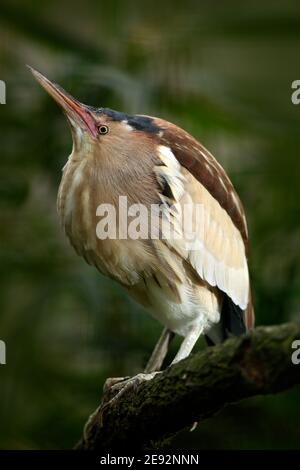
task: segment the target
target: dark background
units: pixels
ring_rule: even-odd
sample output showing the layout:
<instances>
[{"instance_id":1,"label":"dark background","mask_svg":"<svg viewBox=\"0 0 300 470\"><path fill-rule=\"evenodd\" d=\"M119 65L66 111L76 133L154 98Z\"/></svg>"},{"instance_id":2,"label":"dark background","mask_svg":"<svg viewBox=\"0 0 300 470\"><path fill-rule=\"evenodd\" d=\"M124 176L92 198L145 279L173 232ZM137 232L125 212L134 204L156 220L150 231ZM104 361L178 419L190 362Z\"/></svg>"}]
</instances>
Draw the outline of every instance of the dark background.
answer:
<instances>
[{"instance_id":1,"label":"dark background","mask_svg":"<svg viewBox=\"0 0 300 470\"><path fill-rule=\"evenodd\" d=\"M299 155L300 106L291 103L291 82L300 78L300 2L242 1L84 1L56 0L49 2L4 0L0 6L0 78L7 84L7 105L0 105L1 155L0 203L1 207L0 310L0 338L7 343L7 365L0 367L0 449L70 448L76 441L87 416L98 404L104 379L109 376L130 375L141 371L162 328L130 300L116 284L104 278L74 254L60 228L55 206L61 170L71 149L71 136L62 113L35 81L24 65L28 63L62 85L81 101L91 105L111 107L119 110L160 116L181 125L199 139L225 167L243 200L248 218L250 237L250 268L253 286L257 324L272 324L299 319L300 292ZM200 424L194 433L183 432L173 441L174 448L219 449L251 449L300 448L300 419L299 388L280 395L253 399L227 408L214 418Z\"/></svg>"}]
</instances>

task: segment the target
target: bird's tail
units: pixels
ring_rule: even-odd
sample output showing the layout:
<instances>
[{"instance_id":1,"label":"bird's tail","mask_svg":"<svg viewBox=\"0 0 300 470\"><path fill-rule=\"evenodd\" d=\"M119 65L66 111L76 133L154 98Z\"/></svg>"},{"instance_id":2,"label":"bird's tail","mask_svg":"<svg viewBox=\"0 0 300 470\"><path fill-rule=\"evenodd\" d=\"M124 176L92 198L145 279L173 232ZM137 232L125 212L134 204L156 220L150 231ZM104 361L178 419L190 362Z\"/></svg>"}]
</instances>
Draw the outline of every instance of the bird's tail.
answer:
<instances>
[{"instance_id":1,"label":"bird's tail","mask_svg":"<svg viewBox=\"0 0 300 470\"><path fill-rule=\"evenodd\" d=\"M245 310L243 310L238 306L225 294L221 314L221 320L219 324L213 326L209 332L205 336L206 341L209 346L217 344L222 342L230 336L239 336L253 329L255 320L254 311L252 300L251 289L249 295L249 301Z\"/></svg>"}]
</instances>

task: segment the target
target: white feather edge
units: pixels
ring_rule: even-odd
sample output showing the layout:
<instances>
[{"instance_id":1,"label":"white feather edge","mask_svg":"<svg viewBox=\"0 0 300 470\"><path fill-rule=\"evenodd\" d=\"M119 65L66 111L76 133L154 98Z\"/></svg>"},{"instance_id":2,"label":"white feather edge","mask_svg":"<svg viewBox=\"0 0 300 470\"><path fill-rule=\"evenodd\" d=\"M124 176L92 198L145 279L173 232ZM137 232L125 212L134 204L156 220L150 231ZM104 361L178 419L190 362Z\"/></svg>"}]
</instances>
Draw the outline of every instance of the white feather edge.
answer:
<instances>
[{"instance_id":1,"label":"white feather edge","mask_svg":"<svg viewBox=\"0 0 300 470\"><path fill-rule=\"evenodd\" d=\"M230 297L234 303L243 310L247 307L249 291L249 276L246 255L244 258L242 266L238 268L234 267L226 266L224 260L217 260L209 251L205 246L203 241L197 237L188 251L179 241L173 240L166 240L166 243L176 249L185 259L189 259L191 264L201 278L208 282L212 286L216 286ZM154 170L158 181L162 187L165 181L170 187L176 201L179 201L185 192L184 183L185 179L181 172L181 167L170 148L162 145L158 147L158 155L163 165L156 166ZM213 227L215 232L213 235L219 238L218 243L222 244L226 242L226 248L242 249L241 248L237 239L231 241L225 238L221 228L216 223ZM178 233L183 234L176 217L172 219ZM165 214L168 220L171 220L168 214L168 205L165 203ZM166 202L166 197L160 195L162 202ZM208 231L212 231L212 226L208 222Z\"/></svg>"}]
</instances>

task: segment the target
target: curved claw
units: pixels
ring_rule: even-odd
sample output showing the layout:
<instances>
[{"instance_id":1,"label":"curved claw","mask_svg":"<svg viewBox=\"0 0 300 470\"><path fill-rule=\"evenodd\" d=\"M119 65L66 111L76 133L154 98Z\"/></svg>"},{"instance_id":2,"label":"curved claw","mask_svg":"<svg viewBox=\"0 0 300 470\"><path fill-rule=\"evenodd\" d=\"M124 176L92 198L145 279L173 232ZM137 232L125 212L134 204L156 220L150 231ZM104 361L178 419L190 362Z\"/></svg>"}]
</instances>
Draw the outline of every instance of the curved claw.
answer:
<instances>
[{"instance_id":1,"label":"curved claw","mask_svg":"<svg viewBox=\"0 0 300 470\"><path fill-rule=\"evenodd\" d=\"M103 394L101 405L90 416L87 422L84 427L83 434L84 440L88 439L89 432L93 424L96 417L100 416L100 423L102 423L102 419L104 410L110 405L111 405L121 396L128 390L134 388L144 381L148 381L153 379L156 375L162 373L159 371L149 373L140 373L133 377L126 377L108 378L105 382L103 389L104 393Z\"/></svg>"},{"instance_id":2,"label":"curved claw","mask_svg":"<svg viewBox=\"0 0 300 470\"><path fill-rule=\"evenodd\" d=\"M127 379L125 378L121 381L119 381L111 386L109 392L113 394L112 398L107 402L104 406L110 405L123 395L127 390L134 388L144 381L148 381L153 379L156 375L161 373L160 371L156 371L151 373L140 373L133 377Z\"/></svg>"}]
</instances>

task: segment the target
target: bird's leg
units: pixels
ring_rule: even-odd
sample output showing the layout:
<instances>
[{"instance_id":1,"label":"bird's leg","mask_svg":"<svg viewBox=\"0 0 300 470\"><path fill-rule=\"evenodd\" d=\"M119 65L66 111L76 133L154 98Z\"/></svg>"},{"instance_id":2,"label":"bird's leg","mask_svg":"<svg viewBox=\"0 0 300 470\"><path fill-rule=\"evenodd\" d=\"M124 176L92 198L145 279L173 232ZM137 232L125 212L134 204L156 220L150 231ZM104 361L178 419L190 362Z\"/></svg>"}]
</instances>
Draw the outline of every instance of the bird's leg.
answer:
<instances>
[{"instance_id":1,"label":"bird's leg","mask_svg":"<svg viewBox=\"0 0 300 470\"><path fill-rule=\"evenodd\" d=\"M174 335L175 334L168 329L164 328L143 373L138 374L133 377L124 377L108 378L105 383L103 389L104 394L103 397L103 401L106 405L114 400L130 388L134 388L140 383L147 380L151 380L158 372L161 367L166 355L168 351L168 347Z\"/></svg>"},{"instance_id":2,"label":"bird's leg","mask_svg":"<svg viewBox=\"0 0 300 470\"><path fill-rule=\"evenodd\" d=\"M106 394L112 392L113 396L130 383L136 382L135 383L150 379L156 374L152 374L161 368L163 362L168 351L168 347L174 335L175 334L168 329L164 328L160 337L146 366L143 373L137 375L133 377L124 377L108 378L104 385L104 393Z\"/></svg>"},{"instance_id":3,"label":"bird's leg","mask_svg":"<svg viewBox=\"0 0 300 470\"><path fill-rule=\"evenodd\" d=\"M175 334L168 329L169 328L164 328L158 341L145 368L144 371L145 374L160 370L167 353L169 345Z\"/></svg>"},{"instance_id":4,"label":"bird's leg","mask_svg":"<svg viewBox=\"0 0 300 470\"><path fill-rule=\"evenodd\" d=\"M104 385L102 402L100 406L91 416L84 428L84 435L86 440L91 426L92 426L95 416L100 415L102 420L103 413L107 406L111 405L127 391L136 387L141 383L150 380L161 372L155 371L156 368L160 368L167 352L169 344L174 335L171 331L165 328L162 333L157 343L145 369L145 373L141 373L131 378L115 378L107 379ZM183 359L189 355L203 330L203 326L195 325L190 331L183 341L179 350L172 363L173 364Z\"/></svg>"},{"instance_id":5,"label":"bird's leg","mask_svg":"<svg viewBox=\"0 0 300 470\"><path fill-rule=\"evenodd\" d=\"M168 351L168 347L174 335L171 331L166 328L164 328L160 337L156 345L146 366L143 374L137 374L140 376L144 375L149 374L160 369ZM118 377L108 378L105 382L103 389L104 393L106 393L114 387L115 391L117 388L121 388L131 379L130 375L125 377ZM117 385L120 387L115 387ZM134 377L131 378L134 379Z\"/></svg>"},{"instance_id":6,"label":"bird's leg","mask_svg":"<svg viewBox=\"0 0 300 470\"><path fill-rule=\"evenodd\" d=\"M188 357L197 341L199 337L203 331L203 327L200 325L195 325L189 332L184 339L177 354L176 355L171 364L174 364L187 357ZM194 422L190 430L191 431L193 431L198 426L198 422Z\"/></svg>"},{"instance_id":7,"label":"bird's leg","mask_svg":"<svg viewBox=\"0 0 300 470\"><path fill-rule=\"evenodd\" d=\"M192 350L199 337L203 331L203 329L202 325L194 325L184 339L177 354L176 355L171 364L174 364L187 357L188 357Z\"/></svg>"}]
</instances>

